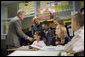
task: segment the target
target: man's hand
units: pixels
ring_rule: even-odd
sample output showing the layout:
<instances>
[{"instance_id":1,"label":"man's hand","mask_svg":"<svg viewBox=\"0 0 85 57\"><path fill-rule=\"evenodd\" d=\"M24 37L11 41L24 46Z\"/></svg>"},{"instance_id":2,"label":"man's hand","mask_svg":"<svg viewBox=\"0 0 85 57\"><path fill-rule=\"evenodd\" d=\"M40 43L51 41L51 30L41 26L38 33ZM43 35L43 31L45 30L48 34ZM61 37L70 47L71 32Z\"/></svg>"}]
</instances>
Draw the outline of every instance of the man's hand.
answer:
<instances>
[{"instance_id":1,"label":"man's hand","mask_svg":"<svg viewBox=\"0 0 85 57\"><path fill-rule=\"evenodd\" d=\"M28 36L28 40L32 42L33 40L33 38L29 37Z\"/></svg>"},{"instance_id":2,"label":"man's hand","mask_svg":"<svg viewBox=\"0 0 85 57\"><path fill-rule=\"evenodd\" d=\"M27 39L32 42L35 40L34 38L30 37Z\"/></svg>"}]
</instances>

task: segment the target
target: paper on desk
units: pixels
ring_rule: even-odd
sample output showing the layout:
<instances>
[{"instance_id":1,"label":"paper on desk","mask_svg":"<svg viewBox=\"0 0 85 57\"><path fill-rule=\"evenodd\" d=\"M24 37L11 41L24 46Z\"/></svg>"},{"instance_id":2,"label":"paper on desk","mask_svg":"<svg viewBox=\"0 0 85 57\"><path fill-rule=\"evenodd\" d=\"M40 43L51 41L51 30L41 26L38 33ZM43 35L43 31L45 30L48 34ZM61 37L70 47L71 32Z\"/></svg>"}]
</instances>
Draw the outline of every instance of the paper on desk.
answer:
<instances>
[{"instance_id":1,"label":"paper on desk","mask_svg":"<svg viewBox=\"0 0 85 57\"><path fill-rule=\"evenodd\" d=\"M19 48L16 49L29 49L29 46L23 46Z\"/></svg>"},{"instance_id":2,"label":"paper on desk","mask_svg":"<svg viewBox=\"0 0 85 57\"><path fill-rule=\"evenodd\" d=\"M64 50L64 46L49 46L39 47L34 45L30 45L31 47L36 48L42 50L53 50L57 51ZM29 46L23 46L19 48L17 49L29 49Z\"/></svg>"},{"instance_id":3,"label":"paper on desk","mask_svg":"<svg viewBox=\"0 0 85 57\"><path fill-rule=\"evenodd\" d=\"M57 51L64 50L64 46L46 46L40 49L43 50L53 50Z\"/></svg>"},{"instance_id":4,"label":"paper on desk","mask_svg":"<svg viewBox=\"0 0 85 57\"><path fill-rule=\"evenodd\" d=\"M30 45L31 47L39 49L42 49L44 47L39 47L34 45Z\"/></svg>"}]
</instances>

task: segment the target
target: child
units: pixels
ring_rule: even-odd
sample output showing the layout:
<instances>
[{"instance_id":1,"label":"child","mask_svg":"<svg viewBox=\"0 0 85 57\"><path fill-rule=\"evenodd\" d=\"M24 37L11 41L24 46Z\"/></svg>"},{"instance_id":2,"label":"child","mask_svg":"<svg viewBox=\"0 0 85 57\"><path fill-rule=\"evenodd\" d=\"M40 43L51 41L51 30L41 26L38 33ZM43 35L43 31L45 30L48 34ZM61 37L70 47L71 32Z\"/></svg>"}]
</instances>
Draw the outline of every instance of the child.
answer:
<instances>
[{"instance_id":1,"label":"child","mask_svg":"<svg viewBox=\"0 0 85 57\"><path fill-rule=\"evenodd\" d=\"M40 33L40 31L36 31L34 37L36 40L37 41L34 41L32 45L35 46L42 48L43 47L47 45L43 42L45 41L42 41L41 31Z\"/></svg>"},{"instance_id":2,"label":"child","mask_svg":"<svg viewBox=\"0 0 85 57\"><path fill-rule=\"evenodd\" d=\"M56 28L56 32L55 32L57 35L58 36L56 40L55 39L55 44L58 45L64 45L68 43L71 39L68 37L67 32L65 26L61 25L58 25Z\"/></svg>"}]
</instances>

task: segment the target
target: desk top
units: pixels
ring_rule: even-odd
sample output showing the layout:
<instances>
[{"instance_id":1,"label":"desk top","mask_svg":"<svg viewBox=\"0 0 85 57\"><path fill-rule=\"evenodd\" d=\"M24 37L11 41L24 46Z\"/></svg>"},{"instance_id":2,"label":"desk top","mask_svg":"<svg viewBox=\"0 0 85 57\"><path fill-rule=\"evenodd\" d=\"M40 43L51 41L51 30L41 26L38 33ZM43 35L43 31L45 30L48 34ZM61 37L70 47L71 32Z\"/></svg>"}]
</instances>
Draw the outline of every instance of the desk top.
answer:
<instances>
[{"instance_id":1,"label":"desk top","mask_svg":"<svg viewBox=\"0 0 85 57\"><path fill-rule=\"evenodd\" d=\"M26 50L24 51L20 50L22 51L18 50L14 51L14 52L7 56L60 56L58 55L62 52L58 50L60 47L52 46L47 46L45 47L40 50L34 51L32 51L28 50L30 51ZM19 48L17 49L28 49L28 46L23 46ZM61 51L63 48L64 47L61 47ZM65 54L65 52L62 53Z\"/></svg>"},{"instance_id":2,"label":"desk top","mask_svg":"<svg viewBox=\"0 0 85 57\"><path fill-rule=\"evenodd\" d=\"M58 56L59 54L59 52L54 51L48 52L50 51L15 51L11 54L7 56Z\"/></svg>"}]
</instances>

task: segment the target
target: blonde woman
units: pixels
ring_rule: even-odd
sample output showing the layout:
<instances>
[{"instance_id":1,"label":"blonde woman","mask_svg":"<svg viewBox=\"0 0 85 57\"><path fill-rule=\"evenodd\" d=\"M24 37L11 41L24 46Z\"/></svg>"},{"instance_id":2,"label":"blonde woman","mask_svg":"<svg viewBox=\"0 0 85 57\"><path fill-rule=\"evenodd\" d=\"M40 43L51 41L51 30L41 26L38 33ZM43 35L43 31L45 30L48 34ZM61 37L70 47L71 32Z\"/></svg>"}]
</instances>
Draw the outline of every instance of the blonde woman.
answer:
<instances>
[{"instance_id":1,"label":"blonde woman","mask_svg":"<svg viewBox=\"0 0 85 57\"><path fill-rule=\"evenodd\" d=\"M55 44L58 45L65 45L66 44L71 40L69 36L68 38L66 27L62 25L58 25L56 28L55 33L58 37L57 38L55 41Z\"/></svg>"}]
</instances>

